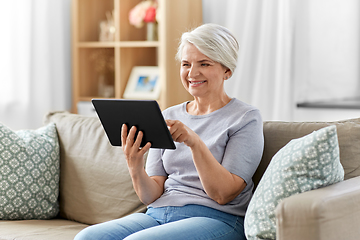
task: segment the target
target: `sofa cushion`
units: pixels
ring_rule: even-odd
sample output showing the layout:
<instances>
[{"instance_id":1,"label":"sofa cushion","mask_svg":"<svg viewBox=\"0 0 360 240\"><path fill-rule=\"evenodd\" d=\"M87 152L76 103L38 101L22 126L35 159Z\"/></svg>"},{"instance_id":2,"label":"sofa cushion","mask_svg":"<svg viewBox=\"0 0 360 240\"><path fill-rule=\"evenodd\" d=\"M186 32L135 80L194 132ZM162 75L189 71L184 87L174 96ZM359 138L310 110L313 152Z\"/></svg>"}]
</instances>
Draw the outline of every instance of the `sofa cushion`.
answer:
<instances>
[{"instance_id":1,"label":"sofa cushion","mask_svg":"<svg viewBox=\"0 0 360 240\"><path fill-rule=\"evenodd\" d=\"M275 209L281 200L292 195L327 186L343 180L344 176L344 171L339 158L339 149L336 126L330 126L314 132L302 138L292 140L276 154L271 161L260 182L248 207L244 223L247 239L276 239L276 234Z\"/></svg>"},{"instance_id":2,"label":"sofa cushion","mask_svg":"<svg viewBox=\"0 0 360 240\"><path fill-rule=\"evenodd\" d=\"M15 221L0 221L0 239L3 240L40 240L59 240L74 239L77 233L89 225L78 223L73 221L61 219L52 219L50 220L37 220Z\"/></svg>"},{"instance_id":3,"label":"sofa cushion","mask_svg":"<svg viewBox=\"0 0 360 240\"><path fill-rule=\"evenodd\" d=\"M13 131L0 123L0 219L7 220L40 219L49 219L55 217L58 213L59 208L58 204L59 184L59 157L59 144L56 129L54 124L50 124L36 130L27 130Z\"/></svg>"},{"instance_id":4,"label":"sofa cushion","mask_svg":"<svg viewBox=\"0 0 360 240\"><path fill-rule=\"evenodd\" d=\"M294 122L268 121L264 122L264 136L265 142L263 156L259 166L253 177L253 180L256 187L267 167L275 153L277 152L291 140L295 138L300 138L314 131L330 125L336 125L340 151L340 159L345 171L345 175L344 179L349 179L355 177L360 176L360 119L351 119L333 122Z\"/></svg>"},{"instance_id":5,"label":"sofa cushion","mask_svg":"<svg viewBox=\"0 0 360 240\"><path fill-rule=\"evenodd\" d=\"M133 188L131 179L129 175L125 158L121 147L115 147L111 146L98 118L96 117L89 117L63 112L49 113L46 117L45 122L55 122L59 136L61 159L60 196L60 215L65 218L88 224L94 224L122 217L133 212L144 210L145 206L139 200Z\"/></svg>"}]
</instances>

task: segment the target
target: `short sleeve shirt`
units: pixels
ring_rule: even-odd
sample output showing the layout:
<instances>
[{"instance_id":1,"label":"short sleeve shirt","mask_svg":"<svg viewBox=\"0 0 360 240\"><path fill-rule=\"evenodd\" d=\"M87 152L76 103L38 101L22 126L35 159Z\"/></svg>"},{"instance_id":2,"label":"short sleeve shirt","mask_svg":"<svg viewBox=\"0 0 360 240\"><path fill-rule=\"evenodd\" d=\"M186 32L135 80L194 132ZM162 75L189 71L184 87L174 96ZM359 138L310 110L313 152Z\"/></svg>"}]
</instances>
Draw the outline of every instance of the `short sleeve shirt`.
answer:
<instances>
[{"instance_id":1,"label":"short sleeve shirt","mask_svg":"<svg viewBox=\"0 0 360 240\"><path fill-rule=\"evenodd\" d=\"M258 109L237 99L233 98L227 105L209 114L203 115L190 115L186 109L187 102L166 109L163 113L165 119L179 120L199 135L209 149L216 160L230 172L242 178L247 184L246 188L232 201L224 205L220 205L209 197L204 190L192 158L192 154L190 148L183 143L175 143L176 150L150 149L146 165L146 170L149 176L167 176L162 196L149 205L149 207L180 206L191 204L196 204L209 207L235 215L244 216L249 202L251 198L253 186L252 177L260 162L262 156L264 144L263 131L263 125L260 113Z\"/></svg>"}]
</instances>

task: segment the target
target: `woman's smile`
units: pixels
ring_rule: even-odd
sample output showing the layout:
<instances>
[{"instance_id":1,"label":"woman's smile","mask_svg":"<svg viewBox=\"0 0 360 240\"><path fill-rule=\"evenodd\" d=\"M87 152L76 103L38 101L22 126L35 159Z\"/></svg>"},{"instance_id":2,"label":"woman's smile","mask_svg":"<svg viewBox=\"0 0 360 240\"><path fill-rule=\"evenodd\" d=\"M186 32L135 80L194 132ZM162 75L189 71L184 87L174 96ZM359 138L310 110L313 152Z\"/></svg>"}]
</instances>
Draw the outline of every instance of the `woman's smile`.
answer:
<instances>
[{"instance_id":1,"label":"woman's smile","mask_svg":"<svg viewBox=\"0 0 360 240\"><path fill-rule=\"evenodd\" d=\"M206 81L189 81L191 87L197 87L203 84L204 83L208 82Z\"/></svg>"}]
</instances>

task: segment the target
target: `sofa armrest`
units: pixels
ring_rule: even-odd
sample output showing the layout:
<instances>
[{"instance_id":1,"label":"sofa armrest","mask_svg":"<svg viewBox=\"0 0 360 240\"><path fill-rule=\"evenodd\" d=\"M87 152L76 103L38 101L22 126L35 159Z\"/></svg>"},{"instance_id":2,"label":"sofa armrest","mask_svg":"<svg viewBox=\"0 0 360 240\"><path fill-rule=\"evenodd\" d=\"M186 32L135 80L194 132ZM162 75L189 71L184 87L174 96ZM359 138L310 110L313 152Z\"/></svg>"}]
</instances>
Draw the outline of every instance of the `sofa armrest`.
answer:
<instances>
[{"instance_id":1,"label":"sofa armrest","mask_svg":"<svg viewBox=\"0 0 360 240\"><path fill-rule=\"evenodd\" d=\"M301 240L305 239L310 240L336 240L341 239L354 240L359 239L360 233L360 177L357 177L337 183L327 187L295 195L285 199L278 205L275 211L276 216L277 236L277 240Z\"/></svg>"}]
</instances>

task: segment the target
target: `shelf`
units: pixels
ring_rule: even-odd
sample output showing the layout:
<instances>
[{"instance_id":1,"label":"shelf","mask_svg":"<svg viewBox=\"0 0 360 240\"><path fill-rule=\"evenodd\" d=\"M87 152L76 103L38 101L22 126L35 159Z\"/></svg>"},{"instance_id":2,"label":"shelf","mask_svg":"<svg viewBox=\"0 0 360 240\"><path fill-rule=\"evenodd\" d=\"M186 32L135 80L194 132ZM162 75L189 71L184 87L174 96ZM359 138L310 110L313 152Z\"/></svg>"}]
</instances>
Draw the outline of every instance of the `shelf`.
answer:
<instances>
[{"instance_id":1,"label":"shelf","mask_svg":"<svg viewBox=\"0 0 360 240\"><path fill-rule=\"evenodd\" d=\"M91 96L87 97L80 97L78 98L78 102L91 102L92 99L124 99L122 98L105 98L97 96ZM157 101L159 105L160 108L164 107L162 105L162 104L161 100L158 99Z\"/></svg>"},{"instance_id":2,"label":"shelf","mask_svg":"<svg viewBox=\"0 0 360 240\"><path fill-rule=\"evenodd\" d=\"M159 47L160 45L158 41L121 41L123 42L119 42L119 47Z\"/></svg>"},{"instance_id":3,"label":"shelf","mask_svg":"<svg viewBox=\"0 0 360 240\"><path fill-rule=\"evenodd\" d=\"M348 98L344 99L340 99L330 100L319 101L307 102L299 103L298 102L297 107L302 108L317 108L336 109L360 109L360 98Z\"/></svg>"},{"instance_id":4,"label":"shelf","mask_svg":"<svg viewBox=\"0 0 360 240\"><path fill-rule=\"evenodd\" d=\"M158 41L131 41L111 42L102 42L94 41L91 41L87 42L79 42L77 45L78 47L83 48L101 48L120 47L159 47L160 45Z\"/></svg>"},{"instance_id":5,"label":"shelf","mask_svg":"<svg viewBox=\"0 0 360 240\"><path fill-rule=\"evenodd\" d=\"M183 88L179 74L179 65L176 61L175 57L181 33L202 23L202 0L158 0L159 7L158 32L158 41L146 41L147 31L146 25L139 29L129 23L129 13L141 0L72 0L72 46L73 112L77 112L77 102L82 101L90 101L94 98L99 98L106 96L117 99L122 99L129 77L134 66L159 66L160 95L157 101L162 109L192 99L191 95ZM111 19L112 15L114 22L108 33L104 20Z\"/></svg>"},{"instance_id":6,"label":"shelf","mask_svg":"<svg viewBox=\"0 0 360 240\"><path fill-rule=\"evenodd\" d=\"M84 48L110 48L110 47L112 48L116 46L116 42L98 42L94 41L92 42L81 42L77 43L77 47Z\"/></svg>"},{"instance_id":7,"label":"shelf","mask_svg":"<svg viewBox=\"0 0 360 240\"><path fill-rule=\"evenodd\" d=\"M88 102L89 102L93 99L105 99L105 98L97 96L90 96L88 97L79 97L79 101ZM107 97L106 99L108 99ZM113 99L115 99L114 97Z\"/></svg>"}]
</instances>

